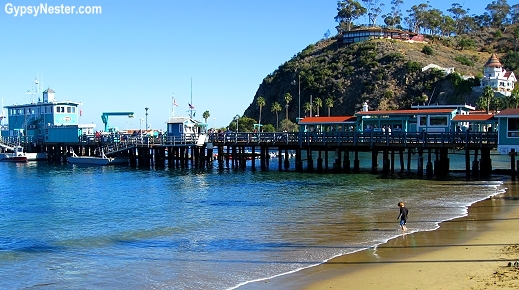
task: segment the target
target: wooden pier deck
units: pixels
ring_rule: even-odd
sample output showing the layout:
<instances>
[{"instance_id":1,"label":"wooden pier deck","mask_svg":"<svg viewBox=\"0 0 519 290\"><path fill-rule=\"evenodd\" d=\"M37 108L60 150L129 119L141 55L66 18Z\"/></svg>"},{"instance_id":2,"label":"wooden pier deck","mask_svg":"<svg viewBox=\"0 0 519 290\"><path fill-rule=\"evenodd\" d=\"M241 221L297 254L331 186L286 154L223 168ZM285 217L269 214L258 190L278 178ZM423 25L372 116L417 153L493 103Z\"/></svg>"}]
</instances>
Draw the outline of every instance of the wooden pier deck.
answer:
<instances>
[{"instance_id":1,"label":"wooden pier deck","mask_svg":"<svg viewBox=\"0 0 519 290\"><path fill-rule=\"evenodd\" d=\"M489 175L492 171L490 152L497 148L497 132L438 133L372 132L331 132L319 133L313 132L277 133L241 133L209 134L200 142L199 136L187 138L133 138L129 136L118 138L116 143L111 140L95 140L91 138L84 138L72 143L40 144L39 150L48 154L50 160L66 162L66 156L73 152L80 156L84 155L91 156L97 154L101 150L108 155L122 155L130 158L132 165L162 167L166 166L173 167L206 167L216 160L221 168L246 168L246 160L252 161L252 170L256 170L256 163L259 162L261 170L268 170L272 152L278 157L278 170L288 170L292 168L299 172L359 172L359 152L371 152L372 165L371 172L395 173L395 162L400 168L399 172L411 171L411 154L418 154L417 175L423 175L425 166L425 174L429 176L446 174L449 170L449 152L463 150L465 154L465 164L467 175ZM379 153L382 155L382 170L378 168ZM287 158L292 151L295 158ZM334 160L332 166L328 163L330 159Z\"/></svg>"}]
</instances>

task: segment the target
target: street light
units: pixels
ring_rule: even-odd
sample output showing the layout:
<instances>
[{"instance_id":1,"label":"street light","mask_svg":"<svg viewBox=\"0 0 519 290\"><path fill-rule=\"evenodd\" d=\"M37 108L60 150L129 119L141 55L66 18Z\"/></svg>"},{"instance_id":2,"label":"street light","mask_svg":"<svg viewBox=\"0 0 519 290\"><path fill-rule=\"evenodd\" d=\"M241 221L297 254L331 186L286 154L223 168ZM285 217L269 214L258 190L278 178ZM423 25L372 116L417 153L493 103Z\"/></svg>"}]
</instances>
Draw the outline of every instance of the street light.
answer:
<instances>
[{"instance_id":1,"label":"street light","mask_svg":"<svg viewBox=\"0 0 519 290\"><path fill-rule=\"evenodd\" d=\"M148 125L148 109L150 108L146 107L145 108L146 114L145 112L146 120L146 127L145 127L147 131Z\"/></svg>"},{"instance_id":2,"label":"street light","mask_svg":"<svg viewBox=\"0 0 519 290\"><path fill-rule=\"evenodd\" d=\"M286 117L285 130L288 131L288 109L289 107L288 102L285 106L286 110Z\"/></svg>"},{"instance_id":3,"label":"street light","mask_svg":"<svg viewBox=\"0 0 519 290\"><path fill-rule=\"evenodd\" d=\"M298 118L297 122L299 122L301 119L301 97L300 99L301 93L300 78L300 74L298 74ZM291 83L294 85L295 85L295 80Z\"/></svg>"},{"instance_id":4,"label":"street light","mask_svg":"<svg viewBox=\"0 0 519 290\"><path fill-rule=\"evenodd\" d=\"M236 122L236 132L239 132L239 122L238 124L240 116L237 114L234 118Z\"/></svg>"},{"instance_id":5,"label":"street light","mask_svg":"<svg viewBox=\"0 0 519 290\"><path fill-rule=\"evenodd\" d=\"M141 118L140 121L140 137L142 141L142 125L144 120Z\"/></svg>"}]
</instances>

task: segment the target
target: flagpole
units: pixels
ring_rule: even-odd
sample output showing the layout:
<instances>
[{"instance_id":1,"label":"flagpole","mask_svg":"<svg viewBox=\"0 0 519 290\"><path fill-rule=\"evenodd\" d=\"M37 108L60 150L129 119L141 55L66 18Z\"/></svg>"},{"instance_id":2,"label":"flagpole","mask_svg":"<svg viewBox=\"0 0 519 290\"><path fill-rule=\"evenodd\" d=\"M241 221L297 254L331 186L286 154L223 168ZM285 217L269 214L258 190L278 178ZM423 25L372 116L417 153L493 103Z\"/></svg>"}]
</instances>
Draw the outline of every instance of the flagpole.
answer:
<instances>
[{"instance_id":1,"label":"flagpole","mask_svg":"<svg viewBox=\"0 0 519 290\"><path fill-rule=\"evenodd\" d=\"M191 94L190 109L190 118L193 118L193 114L192 113L193 109L192 108L193 104L192 97L192 76L191 78Z\"/></svg>"},{"instance_id":2,"label":"flagpole","mask_svg":"<svg viewBox=\"0 0 519 290\"><path fill-rule=\"evenodd\" d=\"M173 92L172 101L172 116L170 117L174 117L175 115L175 111L174 106L175 108L175 101L174 94Z\"/></svg>"}]
</instances>

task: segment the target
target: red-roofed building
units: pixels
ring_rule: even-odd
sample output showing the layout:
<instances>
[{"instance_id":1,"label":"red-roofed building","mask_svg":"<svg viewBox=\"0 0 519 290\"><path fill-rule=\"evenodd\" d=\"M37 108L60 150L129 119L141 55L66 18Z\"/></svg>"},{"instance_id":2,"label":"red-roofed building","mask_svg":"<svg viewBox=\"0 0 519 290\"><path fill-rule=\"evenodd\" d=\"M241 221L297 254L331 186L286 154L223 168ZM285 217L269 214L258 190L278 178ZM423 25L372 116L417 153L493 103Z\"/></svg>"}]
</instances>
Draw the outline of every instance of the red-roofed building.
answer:
<instances>
[{"instance_id":1,"label":"red-roofed building","mask_svg":"<svg viewBox=\"0 0 519 290\"><path fill-rule=\"evenodd\" d=\"M484 74L481 80L481 90L488 86L492 87L495 92L504 96L510 96L513 89L517 80L513 72L505 70L499 60L496 54L492 54L492 55L487 62L484 67Z\"/></svg>"},{"instance_id":2,"label":"red-roofed building","mask_svg":"<svg viewBox=\"0 0 519 290\"><path fill-rule=\"evenodd\" d=\"M357 116L334 116L332 117L306 117L299 121L300 128L300 132L342 132L351 131L355 130Z\"/></svg>"},{"instance_id":3,"label":"red-roofed building","mask_svg":"<svg viewBox=\"0 0 519 290\"><path fill-rule=\"evenodd\" d=\"M455 108L441 108L439 109L411 109L403 110L381 111L367 111L365 110L356 114L358 118L357 125L360 128L364 131L386 131L388 127L394 132L402 131L405 132L450 132L452 124L451 122L457 111Z\"/></svg>"},{"instance_id":4,"label":"red-roofed building","mask_svg":"<svg viewBox=\"0 0 519 290\"><path fill-rule=\"evenodd\" d=\"M452 121L455 127L457 128L456 131L466 131L466 129L470 129L471 132L492 132L496 130L498 121L493 114L489 114L471 113L473 114L457 115L455 116Z\"/></svg>"}]
</instances>

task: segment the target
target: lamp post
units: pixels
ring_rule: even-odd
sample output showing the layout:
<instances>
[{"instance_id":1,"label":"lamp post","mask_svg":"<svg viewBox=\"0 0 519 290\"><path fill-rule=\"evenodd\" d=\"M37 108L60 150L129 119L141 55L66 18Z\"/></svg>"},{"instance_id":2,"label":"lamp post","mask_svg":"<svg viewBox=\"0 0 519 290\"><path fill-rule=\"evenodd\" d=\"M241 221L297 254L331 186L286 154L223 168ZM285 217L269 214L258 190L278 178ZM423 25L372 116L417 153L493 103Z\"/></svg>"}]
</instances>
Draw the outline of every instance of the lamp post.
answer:
<instances>
[{"instance_id":1,"label":"lamp post","mask_svg":"<svg viewBox=\"0 0 519 290\"><path fill-rule=\"evenodd\" d=\"M148 109L150 108L146 107L145 106L145 111L146 111L145 115L146 119L146 128L145 126L146 130L148 130L148 119L147 121L148 117Z\"/></svg>"},{"instance_id":2,"label":"lamp post","mask_svg":"<svg viewBox=\"0 0 519 290\"><path fill-rule=\"evenodd\" d=\"M241 117L237 114L234 118L236 122L236 132L239 132L239 117Z\"/></svg>"},{"instance_id":3,"label":"lamp post","mask_svg":"<svg viewBox=\"0 0 519 290\"><path fill-rule=\"evenodd\" d=\"M301 119L301 102L300 95L301 97L300 90L301 92L300 87L301 89L300 82L300 74L298 74L298 123Z\"/></svg>"},{"instance_id":4,"label":"lamp post","mask_svg":"<svg viewBox=\"0 0 519 290\"><path fill-rule=\"evenodd\" d=\"M241 117L237 114L235 117L236 123L236 132L239 132L239 117Z\"/></svg>"},{"instance_id":5,"label":"lamp post","mask_svg":"<svg viewBox=\"0 0 519 290\"><path fill-rule=\"evenodd\" d=\"M288 111L289 105L287 104L285 105L286 111L286 117L285 130L288 131Z\"/></svg>"},{"instance_id":6,"label":"lamp post","mask_svg":"<svg viewBox=\"0 0 519 290\"><path fill-rule=\"evenodd\" d=\"M297 121L298 123L301 119L301 97L300 74L298 74L298 117ZM297 84L295 82L297 81L293 80L292 83L293 85Z\"/></svg>"},{"instance_id":7,"label":"lamp post","mask_svg":"<svg viewBox=\"0 0 519 290\"><path fill-rule=\"evenodd\" d=\"M140 138L142 142L142 125L144 120L141 118L140 121Z\"/></svg>"}]
</instances>

